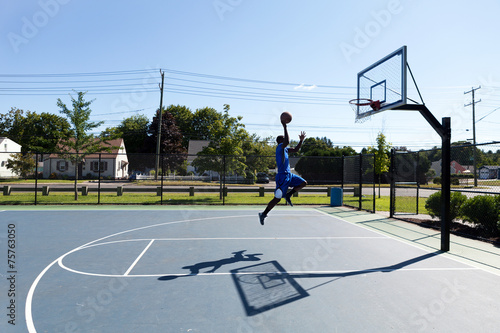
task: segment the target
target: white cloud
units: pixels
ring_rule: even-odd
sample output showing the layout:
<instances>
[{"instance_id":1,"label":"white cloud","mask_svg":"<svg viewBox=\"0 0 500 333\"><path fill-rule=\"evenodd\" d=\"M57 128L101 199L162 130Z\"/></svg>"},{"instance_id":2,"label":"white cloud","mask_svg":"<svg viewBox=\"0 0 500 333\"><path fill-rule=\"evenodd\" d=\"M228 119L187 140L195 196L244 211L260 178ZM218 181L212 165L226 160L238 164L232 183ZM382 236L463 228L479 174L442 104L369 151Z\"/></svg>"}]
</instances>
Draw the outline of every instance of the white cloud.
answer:
<instances>
[{"instance_id":1,"label":"white cloud","mask_svg":"<svg viewBox=\"0 0 500 333\"><path fill-rule=\"evenodd\" d=\"M307 86L303 84L300 85L295 87L294 86L294 90L297 90L310 91L318 87L315 85Z\"/></svg>"}]
</instances>

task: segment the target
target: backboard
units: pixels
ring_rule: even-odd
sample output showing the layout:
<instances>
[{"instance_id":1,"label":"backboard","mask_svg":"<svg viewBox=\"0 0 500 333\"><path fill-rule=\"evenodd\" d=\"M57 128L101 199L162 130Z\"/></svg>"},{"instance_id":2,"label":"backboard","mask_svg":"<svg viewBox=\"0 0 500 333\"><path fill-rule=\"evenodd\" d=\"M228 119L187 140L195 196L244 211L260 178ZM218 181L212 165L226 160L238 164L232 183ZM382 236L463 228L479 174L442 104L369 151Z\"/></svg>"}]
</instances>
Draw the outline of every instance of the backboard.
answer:
<instances>
[{"instance_id":1,"label":"backboard","mask_svg":"<svg viewBox=\"0 0 500 333\"><path fill-rule=\"evenodd\" d=\"M355 107L356 116L356 120L358 120L386 110L397 108L407 104L407 47L404 46L395 51L358 73L357 80L357 100L371 100L380 102L380 107L366 108L359 106Z\"/></svg>"}]
</instances>

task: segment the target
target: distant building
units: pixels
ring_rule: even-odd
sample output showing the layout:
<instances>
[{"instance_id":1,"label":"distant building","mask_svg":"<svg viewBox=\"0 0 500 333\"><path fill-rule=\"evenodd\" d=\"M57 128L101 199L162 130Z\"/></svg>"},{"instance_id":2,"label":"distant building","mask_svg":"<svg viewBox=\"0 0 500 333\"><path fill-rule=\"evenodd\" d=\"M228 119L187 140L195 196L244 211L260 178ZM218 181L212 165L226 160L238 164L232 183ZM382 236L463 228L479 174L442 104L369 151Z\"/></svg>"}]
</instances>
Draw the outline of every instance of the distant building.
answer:
<instances>
[{"instance_id":1,"label":"distant building","mask_svg":"<svg viewBox=\"0 0 500 333\"><path fill-rule=\"evenodd\" d=\"M473 171L473 167L471 166L463 166L459 163L456 161L452 161L450 164L450 173L453 174L465 174L469 173ZM437 161L431 163L431 169L432 169L436 172L436 176L441 176L442 159Z\"/></svg>"},{"instance_id":2,"label":"distant building","mask_svg":"<svg viewBox=\"0 0 500 333\"><path fill-rule=\"evenodd\" d=\"M477 170L479 170L479 179L500 179L500 166L483 166Z\"/></svg>"},{"instance_id":3,"label":"distant building","mask_svg":"<svg viewBox=\"0 0 500 333\"><path fill-rule=\"evenodd\" d=\"M7 160L11 158L11 154L20 153L21 151L21 146L12 140L5 137L0 137L0 178L10 178L18 176L6 167Z\"/></svg>"},{"instance_id":4,"label":"distant building","mask_svg":"<svg viewBox=\"0 0 500 333\"><path fill-rule=\"evenodd\" d=\"M192 162L196 159L196 155L201 152L204 148L208 146L210 142L209 140L190 140L188 146L187 168L187 172L192 172L196 174L198 174L197 173L196 169L192 166Z\"/></svg>"},{"instance_id":5,"label":"distant building","mask_svg":"<svg viewBox=\"0 0 500 333\"><path fill-rule=\"evenodd\" d=\"M92 177L98 177L100 172L101 177L108 177L113 179L128 178L128 160L125 147L124 140L120 138L121 139L109 140L108 144L103 143L102 147L112 147L110 152L104 150L101 154L97 153L86 155L84 161L79 167L78 174L80 178L89 174ZM53 174L59 177L68 177L73 178L75 175L75 163L64 159L57 154L50 154L48 158L44 161L43 177L48 178ZM99 160L99 155L102 158Z\"/></svg>"}]
</instances>

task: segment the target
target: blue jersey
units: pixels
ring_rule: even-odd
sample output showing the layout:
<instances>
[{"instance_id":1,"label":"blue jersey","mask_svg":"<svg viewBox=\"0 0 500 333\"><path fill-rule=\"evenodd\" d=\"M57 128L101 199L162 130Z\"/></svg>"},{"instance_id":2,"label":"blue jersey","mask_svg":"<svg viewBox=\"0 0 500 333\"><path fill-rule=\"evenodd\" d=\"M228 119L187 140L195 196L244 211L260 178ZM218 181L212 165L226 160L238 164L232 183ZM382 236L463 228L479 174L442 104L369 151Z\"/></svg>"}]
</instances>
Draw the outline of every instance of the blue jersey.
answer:
<instances>
[{"instance_id":1,"label":"blue jersey","mask_svg":"<svg viewBox=\"0 0 500 333\"><path fill-rule=\"evenodd\" d=\"M291 173L290 168L288 152L288 148L289 147L283 148L283 143L281 143L277 146L276 151L276 161L278 172L279 173L283 174L284 173Z\"/></svg>"}]
</instances>

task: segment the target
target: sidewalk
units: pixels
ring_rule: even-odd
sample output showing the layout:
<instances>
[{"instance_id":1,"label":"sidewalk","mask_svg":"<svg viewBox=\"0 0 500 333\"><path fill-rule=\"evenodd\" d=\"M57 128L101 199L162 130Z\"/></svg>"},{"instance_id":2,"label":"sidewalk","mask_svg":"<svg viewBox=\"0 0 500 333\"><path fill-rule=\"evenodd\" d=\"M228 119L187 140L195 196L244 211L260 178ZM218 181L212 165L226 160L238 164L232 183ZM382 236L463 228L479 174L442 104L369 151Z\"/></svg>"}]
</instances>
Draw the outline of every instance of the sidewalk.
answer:
<instances>
[{"instance_id":1,"label":"sidewalk","mask_svg":"<svg viewBox=\"0 0 500 333\"><path fill-rule=\"evenodd\" d=\"M411 223L389 218L381 213L374 214L345 207L322 207L318 209L346 221L405 242L426 250L430 252L439 251L441 247L440 240L441 235L440 231L428 228L424 228ZM500 248L494 245L489 243L458 236L450 234L450 251L442 254L443 255L467 264L490 272L500 276Z\"/></svg>"}]
</instances>

